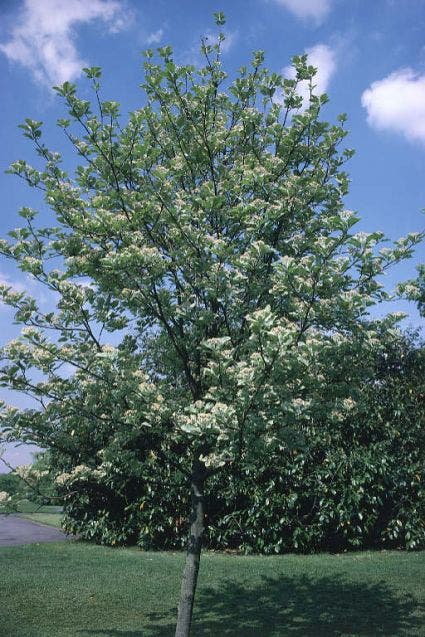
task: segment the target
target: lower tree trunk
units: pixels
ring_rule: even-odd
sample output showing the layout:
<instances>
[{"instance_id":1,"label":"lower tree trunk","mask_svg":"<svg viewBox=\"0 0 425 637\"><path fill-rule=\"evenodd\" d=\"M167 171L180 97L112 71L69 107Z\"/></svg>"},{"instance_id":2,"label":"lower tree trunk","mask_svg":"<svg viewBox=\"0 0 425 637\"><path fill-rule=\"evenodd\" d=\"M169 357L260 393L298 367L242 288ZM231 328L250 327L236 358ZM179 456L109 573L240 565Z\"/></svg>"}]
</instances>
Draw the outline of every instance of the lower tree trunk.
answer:
<instances>
[{"instance_id":1,"label":"lower tree trunk","mask_svg":"<svg viewBox=\"0 0 425 637\"><path fill-rule=\"evenodd\" d=\"M191 625L193 608L198 575L204 527L204 500L203 491L205 476L204 466L199 461L195 461L193 468L191 480L191 508L190 525L186 558L182 578L180 598L176 630L175 637L189 637Z\"/></svg>"}]
</instances>

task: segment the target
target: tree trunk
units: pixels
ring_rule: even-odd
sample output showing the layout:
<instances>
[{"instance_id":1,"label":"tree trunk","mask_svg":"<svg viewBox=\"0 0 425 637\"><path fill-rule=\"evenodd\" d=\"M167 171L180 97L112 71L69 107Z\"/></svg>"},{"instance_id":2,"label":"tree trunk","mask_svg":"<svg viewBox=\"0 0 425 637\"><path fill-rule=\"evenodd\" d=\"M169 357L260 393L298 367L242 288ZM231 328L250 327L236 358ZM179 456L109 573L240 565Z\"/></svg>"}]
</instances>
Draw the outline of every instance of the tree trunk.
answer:
<instances>
[{"instance_id":1,"label":"tree trunk","mask_svg":"<svg viewBox=\"0 0 425 637\"><path fill-rule=\"evenodd\" d=\"M199 461L195 461L192 472L191 483L191 508L190 525L186 558L182 578L180 598L176 630L175 637L189 637L190 632L193 608L198 575L204 527L204 502L203 489L205 477L205 468Z\"/></svg>"}]
</instances>

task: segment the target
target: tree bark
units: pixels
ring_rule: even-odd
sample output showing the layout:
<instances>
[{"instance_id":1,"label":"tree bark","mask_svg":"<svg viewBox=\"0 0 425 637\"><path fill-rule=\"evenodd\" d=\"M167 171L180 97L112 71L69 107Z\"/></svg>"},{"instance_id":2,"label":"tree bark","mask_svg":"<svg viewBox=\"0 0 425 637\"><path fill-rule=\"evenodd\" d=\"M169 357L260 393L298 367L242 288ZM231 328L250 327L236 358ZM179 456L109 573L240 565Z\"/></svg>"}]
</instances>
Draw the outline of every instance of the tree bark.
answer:
<instances>
[{"instance_id":1,"label":"tree bark","mask_svg":"<svg viewBox=\"0 0 425 637\"><path fill-rule=\"evenodd\" d=\"M204 499L203 490L205 478L205 468L199 460L196 460L193 466L191 480L191 508L190 525L186 558L182 578L180 598L176 630L175 637L189 637L190 633L194 601L198 575L204 528Z\"/></svg>"}]
</instances>

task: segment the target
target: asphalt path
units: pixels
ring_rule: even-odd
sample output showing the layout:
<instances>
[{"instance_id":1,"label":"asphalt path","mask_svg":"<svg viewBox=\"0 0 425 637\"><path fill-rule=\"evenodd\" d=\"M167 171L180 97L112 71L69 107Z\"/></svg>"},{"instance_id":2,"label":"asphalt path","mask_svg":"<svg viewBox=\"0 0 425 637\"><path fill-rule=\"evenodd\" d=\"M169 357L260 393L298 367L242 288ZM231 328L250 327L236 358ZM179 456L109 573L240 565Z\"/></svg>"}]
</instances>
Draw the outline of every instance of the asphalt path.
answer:
<instances>
[{"instance_id":1,"label":"asphalt path","mask_svg":"<svg viewBox=\"0 0 425 637\"><path fill-rule=\"evenodd\" d=\"M0 546L10 546L44 542L63 541L69 537L57 528L46 526L20 517L15 515L10 515L0 514Z\"/></svg>"}]
</instances>

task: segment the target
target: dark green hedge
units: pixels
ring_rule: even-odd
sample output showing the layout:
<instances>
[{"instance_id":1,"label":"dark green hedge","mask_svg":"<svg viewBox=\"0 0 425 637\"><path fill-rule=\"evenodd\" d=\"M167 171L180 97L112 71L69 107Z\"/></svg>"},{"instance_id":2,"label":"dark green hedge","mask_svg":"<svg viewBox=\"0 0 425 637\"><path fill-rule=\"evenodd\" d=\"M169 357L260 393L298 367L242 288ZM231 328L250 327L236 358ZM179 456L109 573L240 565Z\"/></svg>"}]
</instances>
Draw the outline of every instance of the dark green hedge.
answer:
<instances>
[{"instance_id":1,"label":"dark green hedge","mask_svg":"<svg viewBox=\"0 0 425 637\"><path fill-rule=\"evenodd\" d=\"M416 549L425 547L425 351L414 335L394 340L376 359L373 374L359 387L363 406L343 421L305 423L300 426L302 444L258 459L250 468L229 467L209 480L206 497L207 519L206 545L211 548L241 550L247 552L276 553L291 551L341 550L371 547L394 547ZM136 477L129 477L124 466L116 465L113 478L106 485L83 478L72 486L79 492L66 498L65 517L68 530L81 533L83 537L105 544L137 543L146 548L178 548L185 544L188 487L183 477L166 468L156 472L150 488Z\"/></svg>"}]
</instances>

